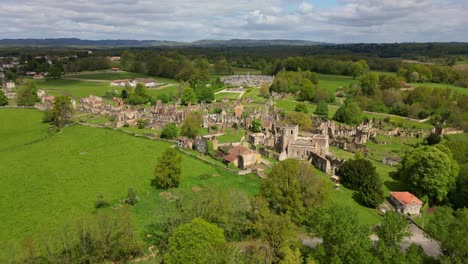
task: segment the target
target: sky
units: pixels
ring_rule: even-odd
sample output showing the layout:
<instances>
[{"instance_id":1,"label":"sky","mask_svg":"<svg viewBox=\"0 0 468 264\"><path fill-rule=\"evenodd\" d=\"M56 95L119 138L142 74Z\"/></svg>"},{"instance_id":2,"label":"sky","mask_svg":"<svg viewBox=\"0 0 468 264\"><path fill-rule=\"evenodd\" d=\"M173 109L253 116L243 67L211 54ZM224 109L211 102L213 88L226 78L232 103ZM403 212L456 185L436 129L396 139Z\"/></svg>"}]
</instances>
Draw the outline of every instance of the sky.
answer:
<instances>
[{"instance_id":1,"label":"sky","mask_svg":"<svg viewBox=\"0 0 468 264\"><path fill-rule=\"evenodd\" d=\"M47 38L120 39L190 41L204 39L296 39L335 43L355 43L434 42L444 42L453 41L468 42L468 0L288 0L147 0L0 0L0 38Z\"/></svg>"}]
</instances>

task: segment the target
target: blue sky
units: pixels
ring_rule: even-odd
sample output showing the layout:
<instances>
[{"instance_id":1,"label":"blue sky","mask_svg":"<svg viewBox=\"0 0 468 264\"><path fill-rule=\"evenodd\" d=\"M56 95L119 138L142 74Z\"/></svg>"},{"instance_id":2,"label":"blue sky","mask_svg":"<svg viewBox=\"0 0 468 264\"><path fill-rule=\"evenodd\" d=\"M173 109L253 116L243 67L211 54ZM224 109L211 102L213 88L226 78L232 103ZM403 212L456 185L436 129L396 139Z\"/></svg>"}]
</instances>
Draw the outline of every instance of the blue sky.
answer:
<instances>
[{"instance_id":1,"label":"blue sky","mask_svg":"<svg viewBox=\"0 0 468 264\"><path fill-rule=\"evenodd\" d=\"M240 38L263 39L301 39L336 43L365 42L387 42L468 41L468 0L462 0L261 0L93 0L78 0L68 1L46 0L0 0L0 38L44 38L75 37L85 39L148 39L186 41L192 41L202 39L225 39Z\"/></svg>"}]
</instances>

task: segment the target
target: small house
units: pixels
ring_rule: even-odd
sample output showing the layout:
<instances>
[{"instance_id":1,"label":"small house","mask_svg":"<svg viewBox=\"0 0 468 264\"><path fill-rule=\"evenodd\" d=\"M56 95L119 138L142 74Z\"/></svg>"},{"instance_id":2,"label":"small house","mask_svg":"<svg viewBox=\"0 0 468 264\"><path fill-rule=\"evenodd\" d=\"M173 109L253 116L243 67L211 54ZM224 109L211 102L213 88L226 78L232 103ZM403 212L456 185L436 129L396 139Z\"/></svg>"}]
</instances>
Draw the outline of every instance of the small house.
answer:
<instances>
[{"instance_id":1,"label":"small house","mask_svg":"<svg viewBox=\"0 0 468 264\"><path fill-rule=\"evenodd\" d=\"M420 214L420 210L423 204L424 203L420 200L414 195L409 192L390 192L390 200L395 207L397 211L403 214L417 215Z\"/></svg>"}]
</instances>

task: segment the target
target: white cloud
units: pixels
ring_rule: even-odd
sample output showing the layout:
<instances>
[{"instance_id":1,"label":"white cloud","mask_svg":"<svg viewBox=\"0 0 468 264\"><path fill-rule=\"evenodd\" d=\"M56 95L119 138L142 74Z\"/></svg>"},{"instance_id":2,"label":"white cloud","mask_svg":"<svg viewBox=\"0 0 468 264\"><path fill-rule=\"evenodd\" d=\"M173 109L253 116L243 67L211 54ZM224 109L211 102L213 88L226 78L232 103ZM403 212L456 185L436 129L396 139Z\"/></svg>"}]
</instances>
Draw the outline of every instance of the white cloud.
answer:
<instances>
[{"instance_id":1,"label":"white cloud","mask_svg":"<svg viewBox=\"0 0 468 264\"><path fill-rule=\"evenodd\" d=\"M81 0L67 1L45 0L0 0L0 38L37 38L76 37L88 39L160 39L189 41L210 38L224 39L237 38L286 38L303 39L332 42L391 42L414 41L468 41L468 17L464 14L468 9L468 1L462 0L339 0L337 5L332 7L317 9L307 0L238 0L234 1L220 0L215 1L201 0ZM291 4L297 8L291 10Z\"/></svg>"}]
</instances>

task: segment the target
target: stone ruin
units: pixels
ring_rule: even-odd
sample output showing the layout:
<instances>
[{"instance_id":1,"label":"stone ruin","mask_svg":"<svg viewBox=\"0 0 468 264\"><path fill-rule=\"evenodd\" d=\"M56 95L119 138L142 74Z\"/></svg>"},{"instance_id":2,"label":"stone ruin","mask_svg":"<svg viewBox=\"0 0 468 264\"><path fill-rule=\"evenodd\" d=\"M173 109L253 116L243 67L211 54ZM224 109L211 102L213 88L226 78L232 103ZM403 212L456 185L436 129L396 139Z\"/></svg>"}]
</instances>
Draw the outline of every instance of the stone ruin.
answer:
<instances>
[{"instance_id":1,"label":"stone ruin","mask_svg":"<svg viewBox=\"0 0 468 264\"><path fill-rule=\"evenodd\" d=\"M263 75L231 75L233 76L229 76L223 77L222 76L221 81L225 83L225 85L231 86L250 87L259 87L264 84L265 84L269 86L273 83L274 77L275 76Z\"/></svg>"}]
</instances>

